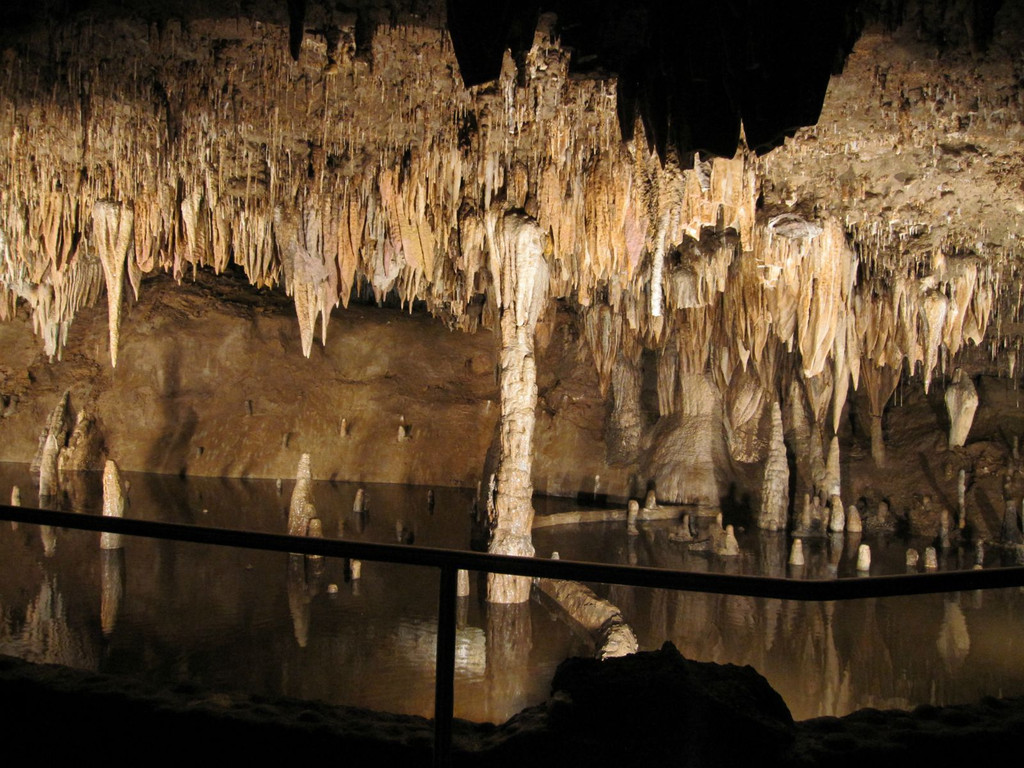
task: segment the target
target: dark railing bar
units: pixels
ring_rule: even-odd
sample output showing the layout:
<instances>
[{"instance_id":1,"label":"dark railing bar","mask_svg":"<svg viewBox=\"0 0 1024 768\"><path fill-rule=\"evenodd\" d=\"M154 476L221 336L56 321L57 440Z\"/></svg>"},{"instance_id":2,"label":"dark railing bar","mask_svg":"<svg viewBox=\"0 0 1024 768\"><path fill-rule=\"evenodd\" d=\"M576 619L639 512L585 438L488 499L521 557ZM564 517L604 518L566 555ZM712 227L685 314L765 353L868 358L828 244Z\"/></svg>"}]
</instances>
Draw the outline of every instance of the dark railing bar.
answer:
<instances>
[{"instance_id":1,"label":"dark railing bar","mask_svg":"<svg viewBox=\"0 0 1024 768\"><path fill-rule=\"evenodd\" d=\"M394 545L301 537L200 526L129 519L0 505L0 519L84 530L107 531L121 534L231 547L388 562L427 567L503 573L533 577L757 597L811 601L843 600L1024 586L1024 566L946 572L835 579L804 579L679 571L656 568L519 557L408 545Z\"/></svg>"},{"instance_id":2,"label":"dark railing bar","mask_svg":"<svg viewBox=\"0 0 1024 768\"><path fill-rule=\"evenodd\" d=\"M435 731L434 768L446 768L450 765L452 730L452 718L454 707L454 679L455 669L457 569L451 566L445 566L440 569L439 601L438 614L435 671Z\"/></svg>"}]
</instances>

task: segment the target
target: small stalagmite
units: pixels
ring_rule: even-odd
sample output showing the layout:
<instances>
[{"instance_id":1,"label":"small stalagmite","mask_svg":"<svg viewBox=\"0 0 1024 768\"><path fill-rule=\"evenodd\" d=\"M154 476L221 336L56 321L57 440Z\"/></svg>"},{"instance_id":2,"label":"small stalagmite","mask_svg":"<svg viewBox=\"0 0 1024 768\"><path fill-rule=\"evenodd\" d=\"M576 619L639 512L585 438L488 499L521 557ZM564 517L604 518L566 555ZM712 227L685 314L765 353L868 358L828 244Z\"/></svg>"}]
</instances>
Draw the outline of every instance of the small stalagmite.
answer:
<instances>
[{"instance_id":1,"label":"small stalagmite","mask_svg":"<svg viewBox=\"0 0 1024 768\"><path fill-rule=\"evenodd\" d=\"M794 539L792 543L788 563L792 566L800 567L805 565L805 561L803 549L803 541L800 539Z\"/></svg>"},{"instance_id":2,"label":"small stalagmite","mask_svg":"<svg viewBox=\"0 0 1024 768\"><path fill-rule=\"evenodd\" d=\"M788 521L789 491L789 469L784 441L783 424L780 404L776 400L771 407L771 431L769 453L765 465L762 487L760 512L757 521L757 526L763 530L777 531L786 529Z\"/></svg>"},{"instance_id":3,"label":"small stalagmite","mask_svg":"<svg viewBox=\"0 0 1024 768\"><path fill-rule=\"evenodd\" d=\"M359 513L363 512L364 508L365 490L362 488L358 488L356 492L353 503L352 512Z\"/></svg>"},{"instance_id":4,"label":"small stalagmite","mask_svg":"<svg viewBox=\"0 0 1024 768\"><path fill-rule=\"evenodd\" d=\"M933 547L927 547L925 550L925 568L928 570L937 570L938 566L937 550Z\"/></svg>"},{"instance_id":5,"label":"small stalagmite","mask_svg":"<svg viewBox=\"0 0 1024 768\"><path fill-rule=\"evenodd\" d=\"M727 525L722 534L718 539L715 551L718 556L732 557L740 555L740 550L738 542L736 538L733 525Z\"/></svg>"},{"instance_id":6,"label":"small stalagmite","mask_svg":"<svg viewBox=\"0 0 1024 768\"><path fill-rule=\"evenodd\" d=\"M867 573L870 571L871 561L871 553L870 546L866 544L861 544L858 549L856 568L859 573Z\"/></svg>"},{"instance_id":7,"label":"small stalagmite","mask_svg":"<svg viewBox=\"0 0 1024 768\"><path fill-rule=\"evenodd\" d=\"M906 566L908 570L916 570L919 562L919 554L917 550L909 547L906 552Z\"/></svg>"},{"instance_id":8,"label":"small stalagmite","mask_svg":"<svg viewBox=\"0 0 1024 768\"><path fill-rule=\"evenodd\" d=\"M310 519L315 516L315 508L312 501L311 458L309 453L303 453L297 467L295 484L289 505L288 526L288 534L294 536L306 536Z\"/></svg>"},{"instance_id":9,"label":"small stalagmite","mask_svg":"<svg viewBox=\"0 0 1024 768\"><path fill-rule=\"evenodd\" d=\"M630 499L627 506L627 533L632 536L638 535L639 531L637 527L637 522L639 514L639 503L634 499Z\"/></svg>"},{"instance_id":10,"label":"small stalagmite","mask_svg":"<svg viewBox=\"0 0 1024 768\"><path fill-rule=\"evenodd\" d=\"M467 597L470 593L470 583L468 570L463 569L459 569L457 573L456 596L462 598Z\"/></svg>"},{"instance_id":11,"label":"small stalagmite","mask_svg":"<svg viewBox=\"0 0 1024 768\"><path fill-rule=\"evenodd\" d=\"M20 507L22 503L21 498L21 492L19 486L15 485L14 485L11 490L10 506Z\"/></svg>"},{"instance_id":12,"label":"small stalagmite","mask_svg":"<svg viewBox=\"0 0 1024 768\"><path fill-rule=\"evenodd\" d=\"M843 533L846 527L846 520L844 511L842 501L838 495L833 495L830 504L830 514L828 528L831 533Z\"/></svg>"},{"instance_id":13,"label":"small stalagmite","mask_svg":"<svg viewBox=\"0 0 1024 768\"><path fill-rule=\"evenodd\" d=\"M121 479L116 463L112 460L107 460L105 465L102 483L103 491L103 501L102 514L106 517L123 517L125 501ZM122 545L121 536L115 533L103 532L100 539L100 548L105 549L119 549Z\"/></svg>"},{"instance_id":14,"label":"small stalagmite","mask_svg":"<svg viewBox=\"0 0 1024 768\"><path fill-rule=\"evenodd\" d=\"M851 505L847 508L846 519L846 532L851 533L861 533L863 529L863 525L859 511L856 505Z\"/></svg>"},{"instance_id":15,"label":"small stalagmite","mask_svg":"<svg viewBox=\"0 0 1024 768\"><path fill-rule=\"evenodd\" d=\"M952 383L947 389L945 395L945 402L950 421L949 440L949 447L963 447L972 425L975 413L978 407L978 395L970 376L966 375L960 368L954 374Z\"/></svg>"},{"instance_id":16,"label":"small stalagmite","mask_svg":"<svg viewBox=\"0 0 1024 768\"><path fill-rule=\"evenodd\" d=\"M958 504L957 527L963 529L966 524L966 473L965 469L961 468L958 473L957 491L958 497Z\"/></svg>"}]
</instances>

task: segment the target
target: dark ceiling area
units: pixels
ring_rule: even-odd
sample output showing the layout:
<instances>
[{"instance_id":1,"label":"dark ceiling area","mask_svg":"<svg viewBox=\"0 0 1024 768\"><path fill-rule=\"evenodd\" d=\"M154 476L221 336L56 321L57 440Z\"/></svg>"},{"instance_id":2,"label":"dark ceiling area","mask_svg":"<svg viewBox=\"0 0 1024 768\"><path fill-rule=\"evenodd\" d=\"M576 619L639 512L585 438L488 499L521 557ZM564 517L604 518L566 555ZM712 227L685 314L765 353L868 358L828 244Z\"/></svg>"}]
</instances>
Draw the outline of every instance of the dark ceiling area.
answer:
<instances>
[{"instance_id":1,"label":"dark ceiling area","mask_svg":"<svg viewBox=\"0 0 1024 768\"><path fill-rule=\"evenodd\" d=\"M624 139L632 139L638 117L648 141L663 160L674 154L682 163L694 152L731 158L736 152L742 135L747 146L761 155L780 145L798 129L817 122L830 76L839 72L865 24L876 23L892 28L908 23L939 46L967 44L974 52L983 51L991 38L993 22L1004 0L675 0L298 0L10 0L1 14L9 34L18 26L67 18L80 14L109 16L130 15L155 20L242 15L290 25L291 54L298 59L303 35L309 33L309 20L344 13L378 21L418 18L425 24L447 23L465 85L479 85L497 79L506 48L521 62L532 43L540 14L551 13L558 19L553 30L571 54L570 71L580 76L615 76L618 82L618 116Z\"/></svg>"},{"instance_id":2,"label":"dark ceiling area","mask_svg":"<svg viewBox=\"0 0 1024 768\"><path fill-rule=\"evenodd\" d=\"M660 2L611 0L506 0L494 3L448 0L448 25L466 85L482 84L497 77L506 47L519 56L529 49L539 14L555 13L561 43L572 51L571 70L581 74L606 72L618 76L619 119L624 138L631 138L638 115L648 138L663 159L673 151L681 158L693 152L731 157L739 144L741 124L747 145L759 153L771 150L800 127L814 124L818 119L830 75L840 70L861 29L862 19L856 0L777 0L773 2L742 0Z\"/></svg>"}]
</instances>

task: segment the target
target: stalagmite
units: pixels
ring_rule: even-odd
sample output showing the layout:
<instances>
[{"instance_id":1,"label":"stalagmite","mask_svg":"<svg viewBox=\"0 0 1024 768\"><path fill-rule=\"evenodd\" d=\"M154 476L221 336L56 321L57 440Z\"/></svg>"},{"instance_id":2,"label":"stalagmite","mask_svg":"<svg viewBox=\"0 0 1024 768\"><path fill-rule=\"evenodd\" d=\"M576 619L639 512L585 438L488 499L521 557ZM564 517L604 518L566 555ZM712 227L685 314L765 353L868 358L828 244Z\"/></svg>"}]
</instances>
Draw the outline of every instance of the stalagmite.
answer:
<instances>
[{"instance_id":1,"label":"stalagmite","mask_svg":"<svg viewBox=\"0 0 1024 768\"><path fill-rule=\"evenodd\" d=\"M499 264L500 288L498 295L501 347L500 360L501 419L497 495L495 502L496 523L489 552L506 555L533 556L531 529L533 516L531 471L537 392L534 340L536 325L545 303L548 286L548 268L544 258L544 233L533 220L517 214L507 214L498 219L490 212L487 218L488 246L493 259ZM493 573L488 575L488 601L499 603L521 603L529 599L530 578Z\"/></svg>"},{"instance_id":2,"label":"stalagmite","mask_svg":"<svg viewBox=\"0 0 1024 768\"><path fill-rule=\"evenodd\" d=\"M933 547L927 547L925 550L925 568L928 570L936 570L938 567L937 550Z\"/></svg>"},{"instance_id":3,"label":"stalagmite","mask_svg":"<svg viewBox=\"0 0 1024 768\"><path fill-rule=\"evenodd\" d=\"M839 441L838 436L833 436L830 445L825 470L825 480L823 490L828 497L835 497L841 495L840 454Z\"/></svg>"},{"instance_id":4,"label":"stalagmite","mask_svg":"<svg viewBox=\"0 0 1024 768\"><path fill-rule=\"evenodd\" d=\"M106 517L123 517L125 502L120 475L117 466L113 460L107 460L105 465L102 482L103 492L103 501L102 514ZM118 549L122 547L121 536L115 533L101 532L100 549Z\"/></svg>"},{"instance_id":5,"label":"stalagmite","mask_svg":"<svg viewBox=\"0 0 1024 768\"><path fill-rule=\"evenodd\" d=\"M966 473L965 469L961 468L958 473L957 490L958 505L957 524L957 528L964 529L966 522Z\"/></svg>"},{"instance_id":6,"label":"stalagmite","mask_svg":"<svg viewBox=\"0 0 1024 768\"><path fill-rule=\"evenodd\" d=\"M865 544L860 544L858 550L856 568L857 572L865 573L869 572L871 564L871 551L869 545Z\"/></svg>"},{"instance_id":7,"label":"stalagmite","mask_svg":"<svg viewBox=\"0 0 1024 768\"><path fill-rule=\"evenodd\" d=\"M627 506L627 533L630 535L638 535L639 531L637 527L637 522L639 514L639 503L634 499L630 499Z\"/></svg>"},{"instance_id":8,"label":"stalagmite","mask_svg":"<svg viewBox=\"0 0 1024 768\"><path fill-rule=\"evenodd\" d=\"M953 377L953 381L946 391L945 396L945 402L950 421L949 442L950 447L960 447L964 446L978 406L978 395L971 378L958 368Z\"/></svg>"},{"instance_id":9,"label":"stalagmite","mask_svg":"<svg viewBox=\"0 0 1024 768\"><path fill-rule=\"evenodd\" d=\"M792 543L788 563L792 566L803 566L805 562L803 550L803 543L801 539L794 539Z\"/></svg>"},{"instance_id":10,"label":"stalagmite","mask_svg":"<svg viewBox=\"0 0 1024 768\"><path fill-rule=\"evenodd\" d=\"M715 553L720 556L732 557L740 555L740 550L738 542L736 538L733 525L727 525L716 543Z\"/></svg>"},{"instance_id":11,"label":"stalagmite","mask_svg":"<svg viewBox=\"0 0 1024 768\"><path fill-rule=\"evenodd\" d=\"M854 505L850 505L847 510L846 517L846 533L861 533L863 529L861 517L858 508Z\"/></svg>"},{"instance_id":12,"label":"stalagmite","mask_svg":"<svg viewBox=\"0 0 1024 768\"><path fill-rule=\"evenodd\" d=\"M1000 534L1000 540L1002 544L1018 545L1024 543L1024 535L1021 530L1016 503L1012 500L1006 500L1005 505Z\"/></svg>"},{"instance_id":13,"label":"stalagmite","mask_svg":"<svg viewBox=\"0 0 1024 768\"><path fill-rule=\"evenodd\" d=\"M469 572L464 569L458 569L457 574L456 596L462 598L467 597L470 593L470 587Z\"/></svg>"},{"instance_id":14,"label":"stalagmite","mask_svg":"<svg viewBox=\"0 0 1024 768\"><path fill-rule=\"evenodd\" d=\"M57 493L59 486L58 465L60 452L66 443L68 430L67 415L69 392L66 391L58 403L51 412L40 440L40 448L37 454L38 458L39 482L39 495L41 499L48 499Z\"/></svg>"},{"instance_id":15,"label":"stalagmite","mask_svg":"<svg viewBox=\"0 0 1024 768\"><path fill-rule=\"evenodd\" d=\"M833 496L830 505L830 514L828 528L831 533L843 533L846 527L846 520L842 502L839 496Z\"/></svg>"},{"instance_id":16,"label":"stalagmite","mask_svg":"<svg viewBox=\"0 0 1024 768\"><path fill-rule=\"evenodd\" d=\"M763 530L786 530L788 521L789 491L789 468L784 441L782 417L780 404L776 400L771 406L771 434L769 444L769 454L765 466L761 492L761 505L756 525Z\"/></svg>"},{"instance_id":17,"label":"stalagmite","mask_svg":"<svg viewBox=\"0 0 1024 768\"><path fill-rule=\"evenodd\" d=\"M114 201L97 201L93 207L93 239L103 268L108 300L109 349L112 367L116 367L118 356L125 268L130 254L134 259L134 210Z\"/></svg>"},{"instance_id":18,"label":"stalagmite","mask_svg":"<svg viewBox=\"0 0 1024 768\"><path fill-rule=\"evenodd\" d=\"M316 511L312 501L311 458L310 454L303 452L297 467L295 484L289 505L288 524L288 535L297 536L306 536L310 520L315 517Z\"/></svg>"},{"instance_id":19,"label":"stalagmite","mask_svg":"<svg viewBox=\"0 0 1024 768\"><path fill-rule=\"evenodd\" d=\"M871 450L876 466L881 467L885 466L886 460L883 427L883 416L886 404L893 394L899 382L899 377L889 365L875 365L870 361L861 368L861 374L864 380L865 388L869 401L869 414L871 441Z\"/></svg>"},{"instance_id":20,"label":"stalagmite","mask_svg":"<svg viewBox=\"0 0 1024 768\"><path fill-rule=\"evenodd\" d=\"M355 495L352 508L352 511L356 513L362 513L364 509L365 490L362 488L358 488Z\"/></svg>"},{"instance_id":21,"label":"stalagmite","mask_svg":"<svg viewBox=\"0 0 1024 768\"><path fill-rule=\"evenodd\" d=\"M11 490L10 505L15 507L19 507L22 503L21 498L21 494L19 486L13 485Z\"/></svg>"},{"instance_id":22,"label":"stalagmite","mask_svg":"<svg viewBox=\"0 0 1024 768\"><path fill-rule=\"evenodd\" d=\"M919 560L919 554L916 549L908 548L906 552L906 566L908 570L916 570Z\"/></svg>"}]
</instances>

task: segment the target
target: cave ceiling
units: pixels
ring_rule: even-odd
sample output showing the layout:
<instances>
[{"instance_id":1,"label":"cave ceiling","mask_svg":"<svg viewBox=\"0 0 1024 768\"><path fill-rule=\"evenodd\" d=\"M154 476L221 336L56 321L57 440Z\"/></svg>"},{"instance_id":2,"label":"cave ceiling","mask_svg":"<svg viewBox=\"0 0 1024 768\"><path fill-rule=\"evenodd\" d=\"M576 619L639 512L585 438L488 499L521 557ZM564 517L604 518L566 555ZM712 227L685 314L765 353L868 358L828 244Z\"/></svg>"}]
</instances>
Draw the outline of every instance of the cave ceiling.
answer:
<instances>
[{"instance_id":1,"label":"cave ceiling","mask_svg":"<svg viewBox=\"0 0 1024 768\"><path fill-rule=\"evenodd\" d=\"M305 356L355 294L427 310L456 329L495 327L502 302L492 239L495 221L512 213L536 221L544 234L549 298L576 312L605 390L617 355L657 354L660 407L671 411L680 376L708 371L726 397L736 424L778 396L783 371L804 380L812 408L823 413L864 380L888 398L886 368L930 379L949 375L968 350L982 349L999 370L1013 374L1019 343L1021 237L1024 232L1024 4L1018 1L697 3L592 3L348 2L17 2L7 7L0 50L0 320L28 311L46 354L59 358L77 312L107 302L112 365L128 307L156 272L187 280L199 269L241 273L257 289L282 289L294 302Z\"/></svg>"}]
</instances>

